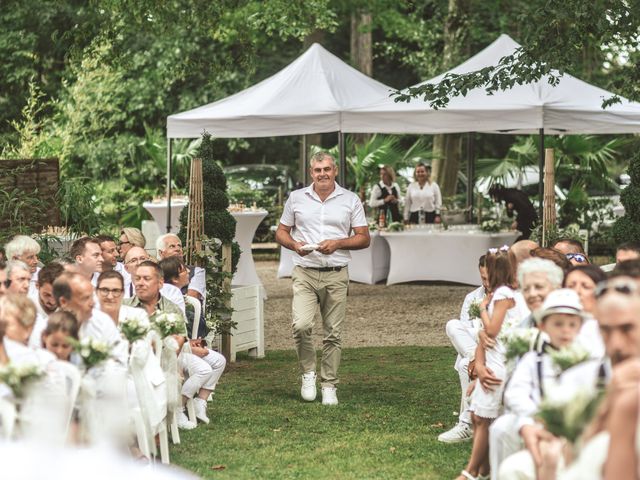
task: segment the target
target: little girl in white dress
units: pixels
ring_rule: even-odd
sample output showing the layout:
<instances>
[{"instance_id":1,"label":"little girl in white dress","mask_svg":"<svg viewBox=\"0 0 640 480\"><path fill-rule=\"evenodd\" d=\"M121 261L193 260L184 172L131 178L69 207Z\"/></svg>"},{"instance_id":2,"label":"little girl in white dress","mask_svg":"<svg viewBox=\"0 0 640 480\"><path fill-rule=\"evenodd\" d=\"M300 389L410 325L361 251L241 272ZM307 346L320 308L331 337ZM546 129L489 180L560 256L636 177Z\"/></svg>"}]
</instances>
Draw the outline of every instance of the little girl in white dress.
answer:
<instances>
[{"instance_id":1,"label":"little girl in white dress","mask_svg":"<svg viewBox=\"0 0 640 480\"><path fill-rule=\"evenodd\" d=\"M461 472L460 479L486 479L489 470L488 459L488 429L492 421L500 415L502 406L502 397L507 375L504 339L512 330L518 328L523 318L530 314L523 296L517 289L515 270L515 261L507 246L497 249L490 249L486 257L491 295L485 299L481 305L481 319L485 333L495 340L495 347L485 350L479 345L476 351L476 369L479 377L471 397L470 409L474 428L473 447L467 468ZM501 381L498 385L483 384L485 372Z\"/></svg>"}]
</instances>

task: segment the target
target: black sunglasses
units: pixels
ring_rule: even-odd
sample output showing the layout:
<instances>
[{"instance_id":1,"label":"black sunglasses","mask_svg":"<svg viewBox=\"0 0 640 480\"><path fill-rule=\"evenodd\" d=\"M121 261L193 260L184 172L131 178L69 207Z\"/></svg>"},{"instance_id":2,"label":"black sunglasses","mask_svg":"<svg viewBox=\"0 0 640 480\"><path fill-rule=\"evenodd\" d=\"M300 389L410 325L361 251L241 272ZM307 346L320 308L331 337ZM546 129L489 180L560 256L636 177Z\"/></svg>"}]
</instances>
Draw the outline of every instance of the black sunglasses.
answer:
<instances>
[{"instance_id":1,"label":"black sunglasses","mask_svg":"<svg viewBox=\"0 0 640 480\"><path fill-rule=\"evenodd\" d=\"M568 260L574 260L579 263L583 263L587 262L587 259L585 255L578 253L569 253L565 255Z\"/></svg>"}]
</instances>

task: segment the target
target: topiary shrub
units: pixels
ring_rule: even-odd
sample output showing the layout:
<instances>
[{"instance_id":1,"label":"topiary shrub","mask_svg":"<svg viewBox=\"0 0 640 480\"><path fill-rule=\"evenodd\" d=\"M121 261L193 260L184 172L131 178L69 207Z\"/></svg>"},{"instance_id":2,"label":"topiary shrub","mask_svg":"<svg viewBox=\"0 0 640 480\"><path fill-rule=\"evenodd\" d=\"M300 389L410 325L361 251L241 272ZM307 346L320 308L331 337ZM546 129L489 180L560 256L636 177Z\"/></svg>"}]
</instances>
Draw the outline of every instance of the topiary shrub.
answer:
<instances>
[{"instance_id":1,"label":"topiary shrub","mask_svg":"<svg viewBox=\"0 0 640 480\"><path fill-rule=\"evenodd\" d=\"M628 172L631 178L631 182L621 194L620 198L622 204L625 208L625 215L617 220L613 227L612 234L614 239L617 244L628 242L640 242L640 153L637 153L630 161Z\"/></svg>"}]
</instances>

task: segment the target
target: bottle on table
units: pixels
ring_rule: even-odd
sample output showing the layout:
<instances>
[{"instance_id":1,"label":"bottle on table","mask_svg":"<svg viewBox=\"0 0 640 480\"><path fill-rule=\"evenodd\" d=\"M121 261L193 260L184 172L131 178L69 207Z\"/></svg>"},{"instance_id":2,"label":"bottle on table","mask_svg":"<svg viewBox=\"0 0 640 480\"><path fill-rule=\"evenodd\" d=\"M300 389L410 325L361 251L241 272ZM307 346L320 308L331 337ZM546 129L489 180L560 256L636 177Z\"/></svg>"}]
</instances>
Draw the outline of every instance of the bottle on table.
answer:
<instances>
[{"instance_id":1,"label":"bottle on table","mask_svg":"<svg viewBox=\"0 0 640 480\"><path fill-rule=\"evenodd\" d=\"M384 209L380 209L380 211L378 221L378 227L379 229L383 229L386 228L386 213Z\"/></svg>"},{"instance_id":2,"label":"bottle on table","mask_svg":"<svg viewBox=\"0 0 640 480\"><path fill-rule=\"evenodd\" d=\"M420 207L419 213L418 216L418 224L421 225L425 225L426 221L426 217L425 212L423 207Z\"/></svg>"}]
</instances>

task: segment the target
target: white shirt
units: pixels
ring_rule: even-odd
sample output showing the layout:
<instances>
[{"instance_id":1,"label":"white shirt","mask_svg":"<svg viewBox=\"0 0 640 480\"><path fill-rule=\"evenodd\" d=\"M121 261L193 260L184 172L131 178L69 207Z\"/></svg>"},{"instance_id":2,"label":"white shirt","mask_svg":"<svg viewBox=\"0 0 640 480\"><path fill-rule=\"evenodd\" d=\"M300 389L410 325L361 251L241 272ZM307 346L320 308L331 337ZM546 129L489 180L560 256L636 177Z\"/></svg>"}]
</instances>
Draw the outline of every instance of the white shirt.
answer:
<instances>
[{"instance_id":1,"label":"white shirt","mask_svg":"<svg viewBox=\"0 0 640 480\"><path fill-rule=\"evenodd\" d=\"M204 301L206 297L206 272L204 268L195 266L194 269L194 274L190 281L188 289L197 291L201 295ZM181 307L184 311L184 301L183 299Z\"/></svg>"},{"instance_id":2,"label":"white shirt","mask_svg":"<svg viewBox=\"0 0 640 480\"><path fill-rule=\"evenodd\" d=\"M442 203L442 197L439 187L435 182L427 183L421 188L418 182L412 182L407 189L404 205L404 219L408 220L411 212L415 212L420 211L421 206L425 212L434 212L439 214Z\"/></svg>"},{"instance_id":3,"label":"white shirt","mask_svg":"<svg viewBox=\"0 0 640 480\"><path fill-rule=\"evenodd\" d=\"M468 311L472 303L476 301L482 301L485 295L485 290L483 286L481 286L466 295L462 306L459 320L467 322L471 322Z\"/></svg>"},{"instance_id":4,"label":"white shirt","mask_svg":"<svg viewBox=\"0 0 640 480\"><path fill-rule=\"evenodd\" d=\"M292 191L286 203L279 223L292 228L291 235L295 241L302 241L308 244L317 244L325 240L344 239L350 237L352 228L368 226L363 207L358 196L335 183L335 190L322 202L313 188L313 184L303 189ZM351 258L349 250L336 250L332 255L325 255L315 251L303 257L294 252L293 257L293 263L300 266L309 267L346 266Z\"/></svg>"},{"instance_id":5,"label":"white shirt","mask_svg":"<svg viewBox=\"0 0 640 480\"><path fill-rule=\"evenodd\" d=\"M599 326L597 320L591 316L584 319L582 326L576 340L577 343L590 353L590 358L598 360L604 358L605 354L605 347L604 342L601 336Z\"/></svg>"},{"instance_id":6,"label":"white shirt","mask_svg":"<svg viewBox=\"0 0 640 480\"><path fill-rule=\"evenodd\" d=\"M41 269L41 267L37 267L35 272L31 275L29 286L29 290L28 293L29 297L33 299L34 294L37 299L38 294L38 288L37 284L38 280L38 276Z\"/></svg>"},{"instance_id":7,"label":"white shirt","mask_svg":"<svg viewBox=\"0 0 640 480\"><path fill-rule=\"evenodd\" d=\"M186 316L186 312L184 296L179 288L169 283L164 283L163 287L160 290L160 294L165 297L169 300L177 305Z\"/></svg>"},{"instance_id":8,"label":"white shirt","mask_svg":"<svg viewBox=\"0 0 640 480\"><path fill-rule=\"evenodd\" d=\"M127 365L128 351L128 347L127 342L122 341L120 333L111 317L98 309L94 308L91 318L79 326L79 336L80 340L87 338L92 338L96 340L105 342L112 347L112 356L123 365Z\"/></svg>"},{"instance_id":9,"label":"white shirt","mask_svg":"<svg viewBox=\"0 0 640 480\"><path fill-rule=\"evenodd\" d=\"M399 185L394 181L391 186L388 186L382 182L378 182L378 183L374 185L371 191L369 201L368 203L369 207L374 208L382 206L385 204L384 199L387 195L392 195L392 189L395 188L398 196L398 200L400 200L401 192ZM385 189L385 194L383 198L380 198L383 188Z\"/></svg>"}]
</instances>

